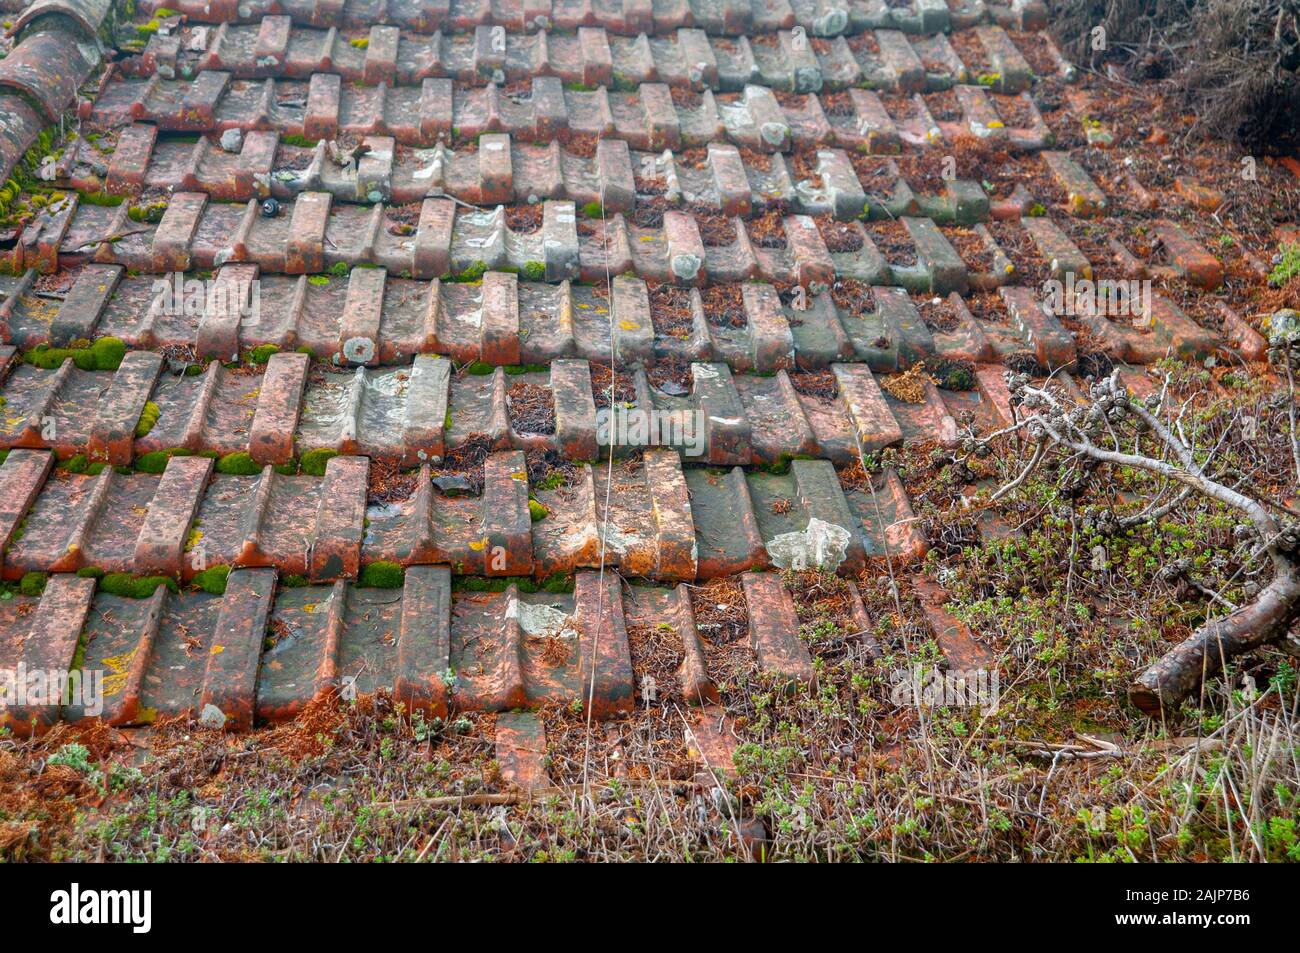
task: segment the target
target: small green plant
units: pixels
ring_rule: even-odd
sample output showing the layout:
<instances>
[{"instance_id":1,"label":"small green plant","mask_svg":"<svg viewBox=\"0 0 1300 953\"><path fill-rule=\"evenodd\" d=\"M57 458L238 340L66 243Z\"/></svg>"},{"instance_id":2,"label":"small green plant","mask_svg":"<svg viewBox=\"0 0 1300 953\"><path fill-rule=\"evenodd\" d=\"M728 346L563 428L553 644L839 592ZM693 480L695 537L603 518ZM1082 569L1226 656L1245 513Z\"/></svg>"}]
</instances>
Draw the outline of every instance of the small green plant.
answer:
<instances>
[{"instance_id":1,"label":"small green plant","mask_svg":"<svg viewBox=\"0 0 1300 953\"><path fill-rule=\"evenodd\" d=\"M255 365L264 365L269 361L270 357L279 352L279 347L274 344L267 343L255 347L248 352L248 362Z\"/></svg>"},{"instance_id":2,"label":"small green plant","mask_svg":"<svg viewBox=\"0 0 1300 953\"><path fill-rule=\"evenodd\" d=\"M61 766L70 768L84 776L87 781L98 788L102 782L102 772L90 761L90 753L87 747L79 743L71 743L62 746L57 752L49 757L47 764L53 766Z\"/></svg>"},{"instance_id":3,"label":"small green plant","mask_svg":"<svg viewBox=\"0 0 1300 953\"><path fill-rule=\"evenodd\" d=\"M1282 244L1279 249L1279 260L1269 276L1268 283L1275 287L1281 287L1285 285L1292 279L1300 275L1300 242Z\"/></svg>"},{"instance_id":4,"label":"small green plant","mask_svg":"<svg viewBox=\"0 0 1300 953\"><path fill-rule=\"evenodd\" d=\"M486 262L480 260L473 262L458 274L452 277L450 280L461 283L472 283L480 281L488 269Z\"/></svg>"},{"instance_id":5,"label":"small green plant","mask_svg":"<svg viewBox=\"0 0 1300 953\"><path fill-rule=\"evenodd\" d=\"M528 503L531 520L533 522L538 522L545 519L549 514L549 510L545 505L534 499L529 499Z\"/></svg>"}]
</instances>

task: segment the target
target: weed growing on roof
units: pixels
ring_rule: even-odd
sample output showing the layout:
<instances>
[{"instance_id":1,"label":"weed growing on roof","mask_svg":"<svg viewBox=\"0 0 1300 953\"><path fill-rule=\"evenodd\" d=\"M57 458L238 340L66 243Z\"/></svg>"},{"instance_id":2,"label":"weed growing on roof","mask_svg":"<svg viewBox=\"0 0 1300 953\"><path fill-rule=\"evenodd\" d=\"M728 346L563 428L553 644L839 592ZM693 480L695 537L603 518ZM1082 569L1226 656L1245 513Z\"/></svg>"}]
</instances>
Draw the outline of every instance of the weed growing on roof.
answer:
<instances>
[{"instance_id":1,"label":"weed growing on roof","mask_svg":"<svg viewBox=\"0 0 1300 953\"><path fill-rule=\"evenodd\" d=\"M1293 278L1300 276L1300 242L1281 244L1279 251L1278 262L1269 275L1269 284L1275 287L1281 287L1285 285Z\"/></svg>"},{"instance_id":2,"label":"weed growing on roof","mask_svg":"<svg viewBox=\"0 0 1300 953\"><path fill-rule=\"evenodd\" d=\"M479 260L473 262L459 273L453 276L447 276L447 280L459 283L473 283L481 281L488 268L486 262Z\"/></svg>"}]
</instances>

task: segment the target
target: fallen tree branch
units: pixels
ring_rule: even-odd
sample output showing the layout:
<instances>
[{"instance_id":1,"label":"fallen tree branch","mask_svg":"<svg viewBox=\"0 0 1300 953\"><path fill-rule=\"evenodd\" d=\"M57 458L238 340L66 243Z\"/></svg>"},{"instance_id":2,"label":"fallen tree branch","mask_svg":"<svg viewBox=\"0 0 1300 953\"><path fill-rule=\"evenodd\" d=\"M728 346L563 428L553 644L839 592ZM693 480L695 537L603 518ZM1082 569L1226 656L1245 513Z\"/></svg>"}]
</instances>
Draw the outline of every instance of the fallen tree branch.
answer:
<instances>
[{"instance_id":1,"label":"fallen tree branch","mask_svg":"<svg viewBox=\"0 0 1300 953\"><path fill-rule=\"evenodd\" d=\"M1282 523L1266 503L1208 474L1214 453L1200 461L1181 424L1185 406L1169 424L1160 418L1166 392L1145 402L1132 398L1115 371L1106 379L1091 385L1088 404L1069 406L1047 386L1032 387L1027 376L1008 372L1007 383L1014 403L1029 413L1022 419L1026 435L1036 444L1030 460L1017 477L992 495L995 500L1017 489L1042 461L1048 448L1055 447L1110 467L1141 470L1182 485L1183 490L1173 501L1141 514L1145 520L1167 515L1194 491L1241 513L1251 525L1241 527L1246 537L1259 537L1247 561L1267 555L1274 577L1249 603L1232 609L1227 615L1208 621L1134 680L1128 694L1135 707L1154 717L1170 714L1187 698L1197 692L1206 678L1220 673L1231 658L1286 637L1292 624L1300 618L1300 526L1293 522ZM1132 452L1098 446L1093 438L1109 434L1112 442L1119 447L1117 428L1129 426L1132 437ZM1143 452L1143 438L1153 441L1159 456Z\"/></svg>"}]
</instances>

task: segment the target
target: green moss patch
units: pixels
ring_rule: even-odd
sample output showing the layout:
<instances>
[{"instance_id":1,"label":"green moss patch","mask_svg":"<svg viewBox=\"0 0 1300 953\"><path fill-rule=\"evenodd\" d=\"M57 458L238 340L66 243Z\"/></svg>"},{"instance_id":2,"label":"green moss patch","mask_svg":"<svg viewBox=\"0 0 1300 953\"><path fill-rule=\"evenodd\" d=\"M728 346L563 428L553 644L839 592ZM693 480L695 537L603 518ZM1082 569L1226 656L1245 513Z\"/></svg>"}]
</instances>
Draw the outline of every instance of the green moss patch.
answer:
<instances>
[{"instance_id":1,"label":"green moss patch","mask_svg":"<svg viewBox=\"0 0 1300 953\"><path fill-rule=\"evenodd\" d=\"M319 448L308 452L301 457L300 464L300 471L304 474L323 478L329 460L338 455L337 451L327 448Z\"/></svg>"},{"instance_id":2,"label":"green moss patch","mask_svg":"<svg viewBox=\"0 0 1300 953\"><path fill-rule=\"evenodd\" d=\"M23 355L24 362L45 369L58 369L69 357L79 369L87 371L110 371L117 370L127 350L125 343L117 337L105 337L97 340L92 344L62 348L39 345Z\"/></svg>"},{"instance_id":3,"label":"green moss patch","mask_svg":"<svg viewBox=\"0 0 1300 953\"><path fill-rule=\"evenodd\" d=\"M19 591L25 596L39 596L44 592L48 579L48 574L43 572L29 572L22 575L19 585Z\"/></svg>"},{"instance_id":4,"label":"green moss patch","mask_svg":"<svg viewBox=\"0 0 1300 953\"><path fill-rule=\"evenodd\" d=\"M159 419L161 411L159 405L152 401L147 401L141 413L135 429L135 436L138 438L146 436L153 428Z\"/></svg>"},{"instance_id":5,"label":"green moss patch","mask_svg":"<svg viewBox=\"0 0 1300 953\"><path fill-rule=\"evenodd\" d=\"M358 581L359 586L370 588L396 589L404 586L404 568L396 563L388 561L377 561L363 566Z\"/></svg>"},{"instance_id":6,"label":"green moss patch","mask_svg":"<svg viewBox=\"0 0 1300 953\"><path fill-rule=\"evenodd\" d=\"M227 565L217 565L204 570L193 577L192 584L203 591L220 596L225 593L229 575L231 571L231 567Z\"/></svg>"},{"instance_id":7,"label":"green moss patch","mask_svg":"<svg viewBox=\"0 0 1300 953\"><path fill-rule=\"evenodd\" d=\"M164 473L168 462L172 457L187 456L193 455L190 450L183 448L170 448L163 450L152 451L136 458L134 466L138 472L157 474Z\"/></svg>"},{"instance_id":8,"label":"green moss patch","mask_svg":"<svg viewBox=\"0 0 1300 953\"><path fill-rule=\"evenodd\" d=\"M270 343L260 345L250 350L247 357L249 363L256 365L263 365L267 363L271 356L279 352L279 346Z\"/></svg>"},{"instance_id":9,"label":"green moss patch","mask_svg":"<svg viewBox=\"0 0 1300 953\"><path fill-rule=\"evenodd\" d=\"M218 461L216 467L217 472L228 475L242 475L247 476L256 475L261 472L261 466L253 460L247 451L239 451L222 456Z\"/></svg>"},{"instance_id":10,"label":"green moss patch","mask_svg":"<svg viewBox=\"0 0 1300 953\"><path fill-rule=\"evenodd\" d=\"M141 599L151 597L159 586L164 586L174 593L179 592L179 586L174 578L163 576L138 576L120 572L105 574L100 580L99 591L126 598Z\"/></svg>"}]
</instances>

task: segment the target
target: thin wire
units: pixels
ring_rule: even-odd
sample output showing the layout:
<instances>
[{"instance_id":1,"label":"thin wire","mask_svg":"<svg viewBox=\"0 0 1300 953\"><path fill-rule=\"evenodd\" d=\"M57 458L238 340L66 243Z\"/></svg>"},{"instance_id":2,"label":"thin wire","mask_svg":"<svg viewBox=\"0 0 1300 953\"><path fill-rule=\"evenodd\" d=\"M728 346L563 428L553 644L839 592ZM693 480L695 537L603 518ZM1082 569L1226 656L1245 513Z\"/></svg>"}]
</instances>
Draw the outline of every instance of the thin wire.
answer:
<instances>
[{"instance_id":1,"label":"thin wire","mask_svg":"<svg viewBox=\"0 0 1300 953\"><path fill-rule=\"evenodd\" d=\"M591 667L586 704L586 724L583 766L583 794L585 802L590 800L589 773L596 673L599 662L600 633L604 622L605 576L614 443L611 435L608 447L608 454L604 511L601 529L596 630L592 637ZM602 239L610 333L610 349L609 353L611 377L609 398L612 407L614 388L617 373L614 325L614 306L610 260L609 227L605 203L606 179L600 174L600 194L602 229Z\"/></svg>"}]
</instances>

